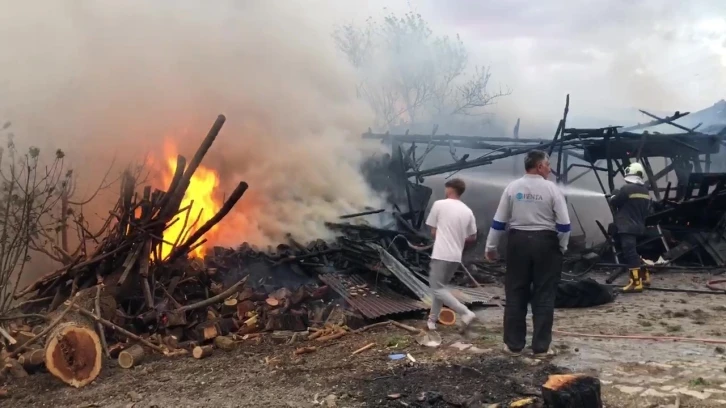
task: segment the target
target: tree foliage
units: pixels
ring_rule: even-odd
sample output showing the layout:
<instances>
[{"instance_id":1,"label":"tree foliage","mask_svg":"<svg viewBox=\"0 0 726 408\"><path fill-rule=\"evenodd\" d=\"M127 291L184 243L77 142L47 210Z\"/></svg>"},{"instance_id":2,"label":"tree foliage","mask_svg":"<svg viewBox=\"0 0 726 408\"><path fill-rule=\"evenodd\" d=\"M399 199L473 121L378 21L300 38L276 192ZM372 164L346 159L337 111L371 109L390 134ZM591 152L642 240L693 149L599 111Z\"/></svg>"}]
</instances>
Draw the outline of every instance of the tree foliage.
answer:
<instances>
[{"instance_id":1,"label":"tree foliage","mask_svg":"<svg viewBox=\"0 0 726 408\"><path fill-rule=\"evenodd\" d=\"M491 75L488 67L475 67L469 70L469 54L460 37L435 36L429 24L419 14L409 12L400 17L390 13L380 21L369 17L363 25L345 24L335 29L333 36L337 47L362 76L358 88L358 95L367 101L376 115L376 127L386 129L401 122L415 123L431 117L440 117L444 115L479 115L499 97L509 94L509 91L500 90L493 92L488 89Z\"/></svg>"}]
</instances>

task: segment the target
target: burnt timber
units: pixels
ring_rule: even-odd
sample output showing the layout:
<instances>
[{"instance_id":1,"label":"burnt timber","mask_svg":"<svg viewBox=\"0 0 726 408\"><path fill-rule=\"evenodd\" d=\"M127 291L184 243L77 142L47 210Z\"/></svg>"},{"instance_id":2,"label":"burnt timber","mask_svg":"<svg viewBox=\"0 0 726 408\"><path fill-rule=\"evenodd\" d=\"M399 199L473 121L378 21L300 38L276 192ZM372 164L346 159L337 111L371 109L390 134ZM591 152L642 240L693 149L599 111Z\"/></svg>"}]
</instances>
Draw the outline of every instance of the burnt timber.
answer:
<instances>
[{"instance_id":1,"label":"burnt timber","mask_svg":"<svg viewBox=\"0 0 726 408\"><path fill-rule=\"evenodd\" d=\"M519 138L519 120L511 137L468 136L440 134L436 125L430 134L378 134L368 131L361 136L390 145L391 153L384 158L392 175L388 178L397 186L397 194L392 195L393 206L401 210L399 223L410 222L414 228L421 228L431 194L430 189L422 184L426 177L444 174L450 176L460 171L489 165L499 160L520 156L534 149L546 150L552 157L552 169L558 183L568 185L592 172L604 196L612 194L626 167L633 162L640 162L646 170L646 182L653 197L653 212L647 221L653 230L650 237L644 240L642 250L655 259L662 258L668 263L686 259L689 264L726 266L726 173L711 173L713 158L722 153L721 148L726 142L726 127L705 133L698 130L703 123L689 127L676 122L688 116L690 112L677 112L664 118L641 110L652 121L627 127L615 126L596 128L566 128L569 105L568 94L563 115L552 138ZM425 167L426 158L437 148L449 148L451 163ZM649 132L652 127L670 126L676 133ZM597 221L607 243L611 238L602 223ZM457 155L457 148L468 149L470 154ZM471 150L484 152L478 157L470 158ZM609 256L611 264L618 265L617 255ZM520 173L515 163L515 174Z\"/></svg>"}]
</instances>

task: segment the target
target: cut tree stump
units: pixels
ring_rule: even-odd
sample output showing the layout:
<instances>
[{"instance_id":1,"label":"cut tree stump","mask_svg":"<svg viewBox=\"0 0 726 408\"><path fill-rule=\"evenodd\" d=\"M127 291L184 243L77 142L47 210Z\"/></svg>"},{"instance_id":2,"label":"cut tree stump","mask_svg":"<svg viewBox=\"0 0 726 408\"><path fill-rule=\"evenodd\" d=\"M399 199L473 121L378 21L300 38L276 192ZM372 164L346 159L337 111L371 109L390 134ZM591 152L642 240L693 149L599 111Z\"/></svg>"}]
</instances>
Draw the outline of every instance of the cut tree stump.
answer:
<instances>
[{"instance_id":1,"label":"cut tree stump","mask_svg":"<svg viewBox=\"0 0 726 408\"><path fill-rule=\"evenodd\" d=\"M131 368L135 366L140 364L144 357L144 350L142 346L137 344L127 349L120 352L118 356L118 362L119 366L126 369Z\"/></svg>"},{"instance_id":2,"label":"cut tree stump","mask_svg":"<svg viewBox=\"0 0 726 408\"><path fill-rule=\"evenodd\" d=\"M565 375L553 375L549 376L548 380L542 387L542 396L546 407L551 408L603 408L601 397L601 388L599 379L590 376L577 374L567 374Z\"/></svg>"}]
</instances>

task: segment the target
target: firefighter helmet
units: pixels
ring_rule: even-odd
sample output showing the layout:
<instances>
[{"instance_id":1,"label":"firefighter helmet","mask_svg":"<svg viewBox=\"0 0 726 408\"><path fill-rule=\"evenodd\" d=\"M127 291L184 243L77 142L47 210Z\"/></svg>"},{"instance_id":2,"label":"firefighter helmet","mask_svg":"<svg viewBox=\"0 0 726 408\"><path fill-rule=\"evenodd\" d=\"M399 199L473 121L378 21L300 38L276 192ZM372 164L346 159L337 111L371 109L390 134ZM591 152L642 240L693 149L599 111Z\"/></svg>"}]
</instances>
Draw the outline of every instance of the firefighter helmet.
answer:
<instances>
[{"instance_id":1,"label":"firefighter helmet","mask_svg":"<svg viewBox=\"0 0 726 408\"><path fill-rule=\"evenodd\" d=\"M644 174L644 170L643 166L639 163L636 162L629 165L625 170L625 176L637 176L642 178Z\"/></svg>"}]
</instances>

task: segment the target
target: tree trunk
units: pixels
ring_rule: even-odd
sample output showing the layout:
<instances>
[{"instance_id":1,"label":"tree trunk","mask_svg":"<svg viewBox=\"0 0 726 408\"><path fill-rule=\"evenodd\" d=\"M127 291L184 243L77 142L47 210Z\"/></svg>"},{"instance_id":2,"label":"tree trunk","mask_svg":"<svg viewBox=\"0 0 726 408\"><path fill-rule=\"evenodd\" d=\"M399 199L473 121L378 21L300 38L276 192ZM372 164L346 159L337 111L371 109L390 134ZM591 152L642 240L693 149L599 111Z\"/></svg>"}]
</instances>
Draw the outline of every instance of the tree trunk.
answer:
<instances>
[{"instance_id":1,"label":"tree trunk","mask_svg":"<svg viewBox=\"0 0 726 408\"><path fill-rule=\"evenodd\" d=\"M45 355L46 367L50 373L71 386L79 388L93 382L100 373L102 366L102 348L100 339L94 329L93 322L75 313L68 313L66 321L61 323L49 334L45 349Z\"/></svg>"},{"instance_id":2,"label":"tree trunk","mask_svg":"<svg viewBox=\"0 0 726 408\"><path fill-rule=\"evenodd\" d=\"M101 371L103 352L100 338L95 329L94 322L78 313L70 311L64 317L60 323L51 330L46 339L44 356L46 367L50 373L69 385L78 388L85 386L95 380ZM76 304L87 310L93 310L95 306L96 286L79 291L76 296ZM103 291L100 297L101 316L108 317L115 315L116 302L109 292L105 291L106 287L102 287ZM57 310L49 315L49 321L53 321L56 315L61 314L66 307L62 306Z\"/></svg>"}]
</instances>

